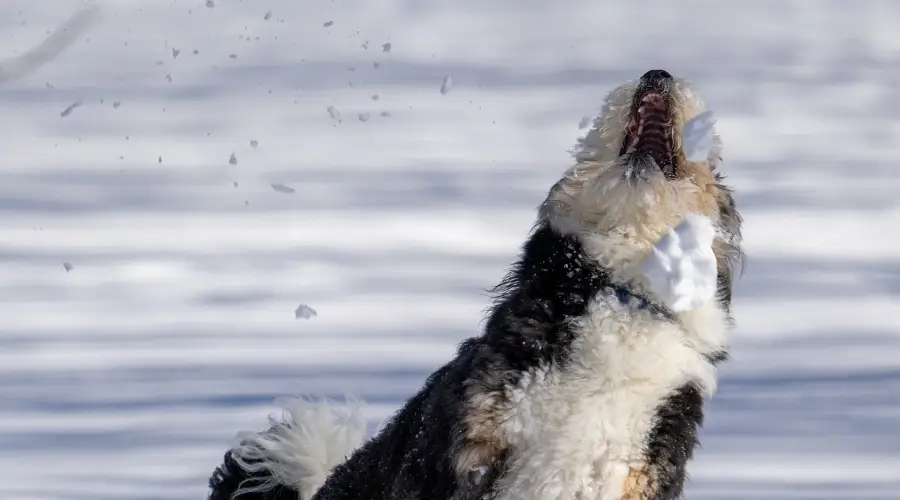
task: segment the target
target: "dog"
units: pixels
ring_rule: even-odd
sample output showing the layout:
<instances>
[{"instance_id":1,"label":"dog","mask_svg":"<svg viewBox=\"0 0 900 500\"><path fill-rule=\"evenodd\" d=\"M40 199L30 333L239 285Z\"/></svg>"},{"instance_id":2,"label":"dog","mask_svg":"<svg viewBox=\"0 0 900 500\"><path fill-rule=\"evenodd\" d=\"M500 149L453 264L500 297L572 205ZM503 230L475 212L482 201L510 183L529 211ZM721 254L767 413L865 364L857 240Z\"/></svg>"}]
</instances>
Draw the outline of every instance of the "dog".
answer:
<instances>
[{"instance_id":1,"label":"dog","mask_svg":"<svg viewBox=\"0 0 900 500\"><path fill-rule=\"evenodd\" d=\"M575 163L549 191L519 258L496 289L483 334L461 342L455 358L429 376L420 390L368 441L363 442L365 423L357 405L344 414L324 403L295 400L281 418L271 417L268 431L244 434L210 479L210 500L364 500L482 500L667 500L681 497L702 422L704 399L716 390L716 365L727 359L727 332L733 325L731 310L733 276L742 259L740 214L719 170L721 142L715 133L706 159L688 161L682 148L684 122L704 110L703 102L687 83L663 70L654 70L611 91L591 129L573 151ZM687 245L668 265L683 269L694 261L697 275L712 284L693 291L649 279L644 271L662 242Z\"/></svg>"}]
</instances>

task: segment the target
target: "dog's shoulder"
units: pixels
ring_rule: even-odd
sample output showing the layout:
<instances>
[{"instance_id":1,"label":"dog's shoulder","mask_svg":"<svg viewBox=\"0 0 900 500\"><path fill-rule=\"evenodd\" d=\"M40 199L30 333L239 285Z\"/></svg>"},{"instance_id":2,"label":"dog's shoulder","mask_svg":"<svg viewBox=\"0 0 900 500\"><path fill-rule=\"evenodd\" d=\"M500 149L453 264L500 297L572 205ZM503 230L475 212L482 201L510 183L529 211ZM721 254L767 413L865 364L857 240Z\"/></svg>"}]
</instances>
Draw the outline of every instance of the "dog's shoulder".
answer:
<instances>
[{"instance_id":1,"label":"dog's shoulder","mask_svg":"<svg viewBox=\"0 0 900 500\"><path fill-rule=\"evenodd\" d=\"M617 317L638 315L646 319L671 324L679 320L664 304L629 284L613 280L614 273L600 264L590 253L577 235L562 234L547 223L539 223L523 246L520 256L494 291L495 295L494 303L489 313L485 334L487 344L496 351L503 353L510 363L523 370L538 365L565 362L570 346L580 333L576 325L601 311Z\"/></svg>"}]
</instances>

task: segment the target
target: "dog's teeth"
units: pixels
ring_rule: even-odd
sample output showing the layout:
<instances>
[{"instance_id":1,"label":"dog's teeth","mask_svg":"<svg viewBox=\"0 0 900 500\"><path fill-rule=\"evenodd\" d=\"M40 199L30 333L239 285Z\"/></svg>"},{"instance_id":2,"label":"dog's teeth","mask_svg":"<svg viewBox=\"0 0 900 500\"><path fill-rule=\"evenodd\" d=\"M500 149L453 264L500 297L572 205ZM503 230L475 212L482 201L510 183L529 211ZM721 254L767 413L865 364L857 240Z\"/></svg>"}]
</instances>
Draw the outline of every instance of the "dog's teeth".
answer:
<instances>
[{"instance_id":1,"label":"dog's teeth","mask_svg":"<svg viewBox=\"0 0 900 500\"><path fill-rule=\"evenodd\" d=\"M636 148L639 141L640 137L639 133L632 137L628 145L628 152L633 152Z\"/></svg>"}]
</instances>

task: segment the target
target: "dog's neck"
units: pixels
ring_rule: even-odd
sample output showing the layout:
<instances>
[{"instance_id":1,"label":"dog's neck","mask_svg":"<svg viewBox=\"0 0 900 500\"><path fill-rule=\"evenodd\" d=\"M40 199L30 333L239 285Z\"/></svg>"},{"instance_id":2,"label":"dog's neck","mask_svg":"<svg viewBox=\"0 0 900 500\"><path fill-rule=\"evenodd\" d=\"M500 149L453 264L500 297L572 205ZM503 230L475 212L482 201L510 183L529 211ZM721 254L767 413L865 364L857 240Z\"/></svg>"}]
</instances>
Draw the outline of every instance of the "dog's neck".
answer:
<instances>
[{"instance_id":1,"label":"dog's neck","mask_svg":"<svg viewBox=\"0 0 900 500\"><path fill-rule=\"evenodd\" d=\"M616 233L602 233L583 231L578 236L587 255L608 271L610 279L614 284L626 286L637 293L656 298L642 270L643 263L651 251L653 243L658 237L654 235L646 235L637 238L634 234Z\"/></svg>"}]
</instances>

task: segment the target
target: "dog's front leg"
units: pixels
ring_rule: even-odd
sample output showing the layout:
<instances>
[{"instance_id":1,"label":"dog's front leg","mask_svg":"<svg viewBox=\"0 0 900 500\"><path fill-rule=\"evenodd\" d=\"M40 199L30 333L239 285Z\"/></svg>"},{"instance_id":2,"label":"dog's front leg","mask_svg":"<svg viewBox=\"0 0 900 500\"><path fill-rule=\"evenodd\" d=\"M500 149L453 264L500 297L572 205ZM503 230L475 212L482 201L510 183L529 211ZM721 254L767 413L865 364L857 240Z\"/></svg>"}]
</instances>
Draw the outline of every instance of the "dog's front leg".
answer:
<instances>
[{"instance_id":1,"label":"dog's front leg","mask_svg":"<svg viewBox=\"0 0 900 500\"><path fill-rule=\"evenodd\" d=\"M698 443L697 432L703 420L702 395L696 387L686 386L665 400L658 410L658 423L651 433L651 437L642 463L632 465L624 484L622 500L674 500L682 498L683 489L687 476L687 464L692 459L694 451Z\"/></svg>"},{"instance_id":2,"label":"dog's front leg","mask_svg":"<svg viewBox=\"0 0 900 500\"><path fill-rule=\"evenodd\" d=\"M643 269L653 291L672 311L686 334L683 340L705 357L707 362L714 364L725 358L727 315L716 299L718 273L716 256L713 247L715 231L709 218L690 213L681 223L660 239L645 262ZM660 402L656 412L657 423L652 430L643 461L632 466L625 481L622 500L673 500L681 498L686 477L686 467L698 443L697 431L703 420L703 395L701 387L695 383L687 384Z\"/></svg>"},{"instance_id":3,"label":"dog's front leg","mask_svg":"<svg viewBox=\"0 0 900 500\"><path fill-rule=\"evenodd\" d=\"M506 453L507 444L500 431L502 415L500 408L505 399L502 391L489 389L477 383L467 391L467 402L454 445L453 458L460 485L471 490L486 490L501 471Z\"/></svg>"}]
</instances>

